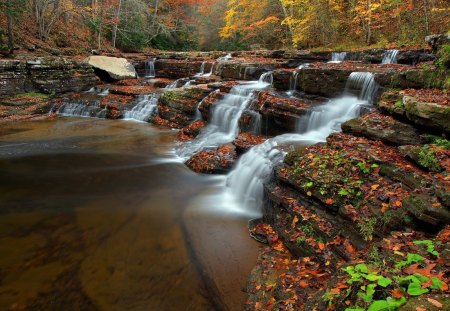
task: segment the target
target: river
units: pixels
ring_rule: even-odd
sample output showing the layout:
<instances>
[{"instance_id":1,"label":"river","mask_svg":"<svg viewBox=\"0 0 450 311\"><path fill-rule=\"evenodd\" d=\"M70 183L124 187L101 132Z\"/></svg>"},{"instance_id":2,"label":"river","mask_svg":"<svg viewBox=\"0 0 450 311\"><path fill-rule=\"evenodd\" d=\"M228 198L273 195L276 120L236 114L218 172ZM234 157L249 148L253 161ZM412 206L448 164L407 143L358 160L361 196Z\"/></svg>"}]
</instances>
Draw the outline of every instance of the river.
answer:
<instances>
[{"instance_id":1,"label":"river","mask_svg":"<svg viewBox=\"0 0 450 311\"><path fill-rule=\"evenodd\" d=\"M158 129L146 123L86 118L70 118L60 117L54 120L45 119L1 124L0 132L0 309L7 310L241 310L245 299L246 279L256 261L259 245L249 237L246 227L248 217L222 209L220 199L223 179L211 176L195 174L173 158L176 131Z\"/></svg>"}]
</instances>

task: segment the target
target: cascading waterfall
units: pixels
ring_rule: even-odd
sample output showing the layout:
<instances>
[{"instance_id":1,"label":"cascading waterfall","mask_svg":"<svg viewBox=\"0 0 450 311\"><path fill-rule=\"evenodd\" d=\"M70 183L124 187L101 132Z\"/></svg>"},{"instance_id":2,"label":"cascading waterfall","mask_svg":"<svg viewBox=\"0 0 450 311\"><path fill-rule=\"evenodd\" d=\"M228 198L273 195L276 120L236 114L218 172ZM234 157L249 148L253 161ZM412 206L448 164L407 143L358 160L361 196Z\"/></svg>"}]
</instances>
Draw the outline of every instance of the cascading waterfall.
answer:
<instances>
[{"instance_id":1,"label":"cascading waterfall","mask_svg":"<svg viewBox=\"0 0 450 311\"><path fill-rule=\"evenodd\" d=\"M347 53L345 52L332 52L332 57L331 62L338 63L344 61L347 55Z\"/></svg>"},{"instance_id":2,"label":"cascading waterfall","mask_svg":"<svg viewBox=\"0 0 450 311\"><path fill-rule=\"evenodd\" d=\"M197 106L195 116L195 120L199 120L202 119L202 115L200 110L200 106L201 107L203 103L206 98L206 97L200 101ZM218 89L214 91L211 94L217 93L221 91Z\"/></svg>"},{"instance_id":3,"label":"cascading waterfall","mask_svg":"<svg viewBox=\"0 0 450 311\"><path fill-rule=\"evenodd\" d=\"M289 87L289 91L286 93L290 96L292 96L295 92L297 88L297 82L298 74L300 74L296 71L293 71L291 77L290 76Z\"/></svg>"},{"instance_id":4,"label":"cascading waterfall","mask_svg":"<svg viewBox=\"0 0 450 311\"><path fill-rule=\"evenodd\" d=\"M392 64L397 63L397 59L399 51L394 49L392 50L388 50L384 52L384 55L382 60L382 64Z\"/></svg>"},{"instance_id":5,"label":"cascading waterfall","mask_svg":"<svg viewBox=\"0 0 450 311\"><path fill-rule=\"evenodd\" d=\"M244 207L247 213L253 215L259 210L262 205L263 195L263 184L270 179L272 174L274 165L283 161L285 154L281 147L294 144L307 146L319 142L324 142L329 135L334 132L340 130L340 125L344 122L360 115L361 108L367 105L374 99L369 96L375 96L377 86L373 78L373 74L368 73L366 78L362 80L362 73L356 73L349 76L347 85L352 88L359 87L360 91L359 98L346 90L343 97L331 100L327 103L319 107L313 108L309 114L299 120L307 123L307 126L302 129L299 134L286 134L278 136L268 140L262 144L255 146L242 156L233 170L228 176L227 180L228 190Z\"/></svg>"},{"instance_id":6,"label":"cascading waterfall","mask_svg":"<svg viewBox=\"0 0 450 311\"><path fill-rule=\"evenodd\" d=\"M138 99L137 105L133 107L130 111L125 111L124 116L125 119L129 119L141 121L147 121L150 116L156 111L159 96L156 94L150 94L146 95L141 95Z\"/></svg>"},{"instance_id":7,"label":"cascading waterfall","mask_svg":"<svg viewBox=\"0 0 450 311\"><path fill-rule=\"evenodd\" d=\"M211 111L212 117L209 123L194 140L183 144L178 148L177 153L181 159L186 160L196 153L199 149L216 147L220 145L228 143L235 139L239 132L239 120L243 112L249 105L253 99L254 91L264 89L270 87L273 80L272 73L268 72L263 74L257 82L251 82L233 87L227 95L216 103Z\"/></svg>"},{"instance_id":8,"label":"cascading waterfall","mask_svg":"<svg viewBox=\"0 0 450 311\"><path fill-rule=\"evenodd\" d=\"M372 104L374 100L379 87L375 80L374 74L369 72L352 72L347 80L345 94L351 93L351 90L357 90L359 93L359 99L366 101L370 104Z\"/></svg>"},{"instance_id":9,"label":"cascading waterfall","mask_svg":"<svg viewBox=\"0 0 450 311\"><path fill-rule=\"evenodd\" d=\"M155 68L155 64L156 58L151 58L147 60L145 67L145 77L148 78L154 78L156 75Z\"/></svg>"},{"instance_id":10,"label":"cascading waterfall","mask_svg":"<svg viewBox=\"0 0 450 311\"><path fill-rule=\"evenodd\" d=\"M102 109L100 106L100 100L92 103L78 102L66 102L55 112L59 115L66 116L93 117L101 117Z\"/></svg>"},{"instance_id":11,"label":"cascading waterfall","mask_svg":"<svg viewBox=\"0 0 450 311\"><path fill-rule=\"evenodd\" d=\"M228 53L228 54L222 57L220 57L216 60L221 61L227 61L231 59L232 57L231 53Z\"/></svg>"},{"instance_id":12,"label":"cascading waterfall","mask_svg":"<svg viewBox=\"0 0 450 311\"><path fill-rule=\"evenodd\" d=\"M202 62L200 69L200 70L195 76L195 77L199 77L204 75L206 73L204 73L206 62Z\"/></svg>"}]
</instances>

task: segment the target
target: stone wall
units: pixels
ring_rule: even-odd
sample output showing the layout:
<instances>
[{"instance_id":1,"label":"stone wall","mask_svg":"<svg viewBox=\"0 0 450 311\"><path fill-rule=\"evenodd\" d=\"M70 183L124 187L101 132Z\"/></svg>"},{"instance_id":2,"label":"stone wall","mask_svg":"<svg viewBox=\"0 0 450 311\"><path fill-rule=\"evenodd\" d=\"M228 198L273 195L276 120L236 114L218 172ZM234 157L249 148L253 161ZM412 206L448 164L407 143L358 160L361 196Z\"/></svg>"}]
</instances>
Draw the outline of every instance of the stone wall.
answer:
<instances>
[{"instance_id":1,"label":"stone wall","mask_svg":"<svg viewBox=\"0 0 450 311\"><path fill-rule=\"evenodd\" d=\"M79 62L62 58L49 58L51 57L25 61L15 60L0 60L0 96L6 96L29 92L55 93L56 94L68 92L77 92L86 90L95 85L96 77L90 65Z\"/></svg>"}]
</instances>

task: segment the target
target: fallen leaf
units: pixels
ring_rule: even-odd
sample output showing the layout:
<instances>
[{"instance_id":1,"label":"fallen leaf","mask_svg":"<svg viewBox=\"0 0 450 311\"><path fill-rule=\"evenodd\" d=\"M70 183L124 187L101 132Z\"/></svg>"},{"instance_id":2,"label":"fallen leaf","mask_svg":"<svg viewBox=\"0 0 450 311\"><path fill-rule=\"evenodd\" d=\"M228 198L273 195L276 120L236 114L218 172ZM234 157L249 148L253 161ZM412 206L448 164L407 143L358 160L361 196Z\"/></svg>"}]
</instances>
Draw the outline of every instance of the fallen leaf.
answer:
<instances>
[{"instance_id":1,"label":"fallen leaf","mask_svg":"<svg viewBox=\"0 0 450 311\"><path fill-rule=\"evenodd\" d=\"M438 308L442 308L443 306L443 304L436 300L431 298L427 298L428 302L434 305L434 306Z\"/></svg>"},{"instance_id":2,"label":"fallen leaf","mask_svg":"<svg viewBox=\"0 0 450 311\"><path fill-rule=\"evenodd\" d=\"M294 228L296 224L299 220L300 219L296 216L295 216L292 221L291 226L293 228Z\"/></svg>"},{"instance_id":3,"label":"fallen leaf","mask_svg":"<svg viewBox=\"0 0 450 311\"><path fill-rule=\"evenodd\" d=\"M334 200L331 198L327 198L325 201L325 203L330 205L334 203Z\"/></svg>"},{"instance_id":4,"label":"fallen leaf","mask_svg":"<svg viewBox=\"0 0 450 311\"><path fill-rule=\"evenodd\" d=\"M392 293L391 293L394 298L399 299L402 297L403 297L403 293L401 289L397 288L393 290Z\"/></svg>"},{"instance_id":5,"label":"fallen leaf","mask_svg":"<svg viewBox=\"0 0 450 311\"><path fill-rule=\"evenodd\" d=\"M375 184L371 186L371 188L372 190L376 190L380 185L379 184Z\"/></svg>"},{"instance_id":6,"label":"fallen leaf","mask_svg":"<svg viewBox=\"0 0 450 311\"><path fill-rule=\"evenodd\" d=\"M416 311L428 311L424 308L419 306L419 307L416 308Z\"/></svg>"}]
</instances>

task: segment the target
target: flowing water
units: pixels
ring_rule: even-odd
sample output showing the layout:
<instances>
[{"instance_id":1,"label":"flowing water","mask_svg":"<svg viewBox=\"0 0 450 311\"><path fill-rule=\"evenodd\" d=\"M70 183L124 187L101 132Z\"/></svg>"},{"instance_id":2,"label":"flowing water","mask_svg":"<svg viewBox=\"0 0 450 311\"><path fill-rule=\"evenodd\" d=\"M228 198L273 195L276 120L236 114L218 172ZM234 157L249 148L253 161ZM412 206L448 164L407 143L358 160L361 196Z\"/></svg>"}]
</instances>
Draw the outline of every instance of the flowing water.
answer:
<instances>
[{"instance_id":1,"label":"flowing water","mask_svg":"<svg viewBox=\"0 0 450 311\"><path fill-rule=\"evenodd\" d=\"M241 290L256 259L257 243L247 236L246 219L223 210L216 194L223 188L223 180L193 173L184 166L171 158L175 135L174 131L157 129L146 123L111 120L62 117L52 121L41 120L2 124L0 128L0 251L0 310L200 310L241 310L245 297Z\"/></svg>"},{"instance_id":2,"label":"flowing water","mask_svg":"<svg viewBox=\"0 0 450 311\"><path fill-rule=\"evenodd\" d=\"M332 57L330 62L333 63L339 63L345 60L347 53L345 52L332 52Z\"/></svg>"},{"instance_id":3,"label":"flowing water","mask_svg":"<svg viewBox=\"0 0 450 311\"><path fill-rule=\"evenodd\" d=\"M145 65L145 77L148 78L153 78L156 76L155 65L156 58L151 58L149 59L148 59Z\"/></svg>"},{"instance_id":4,"label":"flowing water","mask_svg":"<svg viewBox=\"0 0 450 311\"><path fill-rule=\"evenodd\" d=\"M331 133L339 131L342 123L360 115L362 109L372 102L378 88L371 73L358 72L350 74L344 96L334 99L323 105L311 109L308 114L299 119L297 134L286 134L278 136L252 148L240 158L234 169L229 173L227 182L228 192L233 194L238 202L242 202L242 210L261 216L261 208L263 201L263 184L270 179L275 164L282 162L286 153L282 147L294 144L304 146L310 145L319 142L324 142ZM359 89L359 96L351 95L352 89Z\"/></svg>"},{"instance_id":5,"label":"flowing water","mask_svg":"<svg viewBox=\"0 0 450 311\"><path fill-rule=\"evenodd\" d=\"M159 95L157 94L150 94L146 95L141 95L138 99L137 105L133 107L130 111L125 111L124 116L125 119L132 119L140 121L147 121L152 114L156 112Z\"/></svg>"},{"instance_id":6,"label":"flowing water","mask_svg":"<svg viewBox=\"0 0 450 311\"><path fill-rule=\"evenodd\" d=\"M393 50L389 50L385 51L384 56L382 60L382 64L392 64L397 63L397 59L399 51L394 49Z\"/></svg>"},{"instance_id":7,"label":"flowing water","mask_svg":"<svg viewBox=\"0 0 450 311\"><path fill-rule=\"evenodd\" d=\"M235 86L230 91L224 98L215 104L211 112L212 116L210 121L207 125L194 140L182 144L177 151L178 156L183 160L187 160L199 150L205 148L212 148L233 141L237 136L239 132L239 120L243 112L249 105L254 98L254 91L264 89L270 87L273 81L272 73L268 72L263 74L258 81L251 82Z\"/></svg>"},{"instance_id":8,"label":"flowing water","mask_svg":"<svg viewBox=\"0 0 450 311\"><path fill-rule=\"evenodd\" d=\"M297 88L297 81L299 72L295 71L293 71L291 77L290 76L289 87L289 91L286 93L290 96L293 96ZM303 69L304 67L300 68L298 69Z\"/></svg>"}]
</instances>

